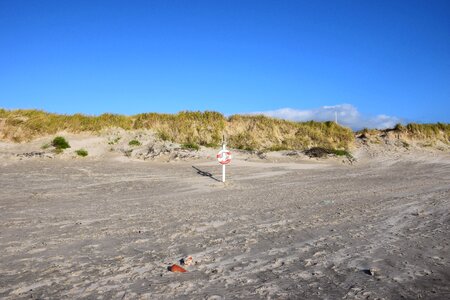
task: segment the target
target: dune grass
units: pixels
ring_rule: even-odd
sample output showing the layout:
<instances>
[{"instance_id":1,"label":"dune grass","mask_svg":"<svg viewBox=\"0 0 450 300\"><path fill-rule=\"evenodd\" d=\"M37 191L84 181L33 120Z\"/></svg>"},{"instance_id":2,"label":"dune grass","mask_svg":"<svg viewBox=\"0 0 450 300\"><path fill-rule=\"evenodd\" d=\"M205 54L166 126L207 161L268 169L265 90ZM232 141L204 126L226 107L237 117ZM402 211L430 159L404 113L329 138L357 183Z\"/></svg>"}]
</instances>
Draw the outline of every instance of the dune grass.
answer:
<instances>
[{"instance_id":1,"label":"dune grass","mask_svg":"<svg viewBox=\"0 0 450 300\"><path fill-rule=\"evenodd\" d=\"M99 132L107 128L121 128L128 130L151 129L163 140L188 145L196 145L210 147L218 147L221 143L223 134L227 135L227 140L230 147L247 150L277 150L304 149L315 146L322 146L327 148L346 149L350 146L353 140L353 132L349 129L330 122L294 122L261 116L253 116L235 115L228 118L219 113L210 111L200 112L190 112L186 111L175 114L168 114L146 113L130 116L110 114L103 114L99 116L89 116L80 114L68 115L60 115L37 110L8 110L0 109L0 139L19 142L28 141L40 136L49 135L62 131L74 133L85 132Z\"/></svg>"},{"instance_id":2,"label":"dune grass","mask_svg":"<svg viewBox=\"0 0 450 300\"><path fill-rule=\"evenodd\" d=\"M352 146L354 139L354 134L352 130L331 122L296 122L262 116L234 115L228 118L217 112L208 111L202 112L190 112L186 111L175 114L144 113L132 116L128 116L113 114L104 114L97 116L91 116L79 114L69 115L60 115L37 110L10 110L0 109L0 140L6 140L18 142L28 141L41 136L50 135L63 131L74 133L87 132L99 132L108 128L121 128L127 130L139 130L144 129L153 130L161 140L176 142L181 144L211 147L218 147L221 143L223 134L225 133L229 147L255 151L303 150L313 147L322 147L328 149L348 150ZM405 126L399 124L393 130L406 134L414 138L423 138L440 140L449 143L450 137L450 124L416 124L412 123Z\"/></svg>"},{"instance_id":3,"label":"dune grass","mask_svg":"<svg viewBox=\"0 0 450 300\"><path fill-rule=\"evenodd\" d=\"M129 117L125 116L110 114L103 114L99 116L89 116L80 114L68 115L62 115L50 113L38 110L14 110L8 111L0 108L0 139L12 140L17 142L28 141L36 137L54 134L60 131L66 131L74 133L89 131L95 132L110 127L119 127L125 129L132 129L133 120Z\"/></svg>"},{"instance_id":4,"label":"dune grass","mask_svg":"<svg viewBox=\"0 0 450 300\"><path fill-rule=\"evenodd\" d=\"M306 122L296 122L266 117L267 116L254 116L234 115L229 118L228 123L227 130L229 137L229 143L231 147L247 150L270 150L275 151L282 150L305 149L316 146L328 148L341 148L345 149L349 148L354 139L353 133L351 129L340 126L332 122L316 122L312 121Z\"/></svg>"},{"instance_id":5,"label":"dune grass","mask_svg":"<svg viewBox=\"0 0 450 300\"><path fill-rule=\"evenodd\" d=\"M450 124L441 123L429 124L424 124L410 123L406 125L397 124L391 129L379 130L366 128L356 133L363 137L377 136L379 132L387 133L392 132L399 138L410 140L423 141L427 145L433 145L438 141L442 142L446 144L450 144ZM409 144L405 141L403 141L404 147L409 147Z\"/></svg>"},{"instance_id":6,"label":"dune grass","mask_svg":"<svg viewBox=\"0 0 450 300\"><path fill-rule=\"evenodd\" d=\"M405 131L413 138L420 139L424 139L439 140L448 143L450 142L450 124L439 123L433 124L421 124L411 123L406 125L406 127L400 130Z\"/></svg>"},{"instance_id":7,"label":"dune grass","mask_svg":"<svg viewBox=\"0 0 450 300\"><path fill-rule=\"evenodd\" d=\"M133 117L135 121L132 129L152 129L156 131L159 137L163 140L189 144L193 143L205 146L212 144L219 144L222 138L222 133L225 128L225 118L221 113L207 111L205 112L181 112L177 114L163 114L149 113L139 114Z\"/></svg>"}]
</instances>

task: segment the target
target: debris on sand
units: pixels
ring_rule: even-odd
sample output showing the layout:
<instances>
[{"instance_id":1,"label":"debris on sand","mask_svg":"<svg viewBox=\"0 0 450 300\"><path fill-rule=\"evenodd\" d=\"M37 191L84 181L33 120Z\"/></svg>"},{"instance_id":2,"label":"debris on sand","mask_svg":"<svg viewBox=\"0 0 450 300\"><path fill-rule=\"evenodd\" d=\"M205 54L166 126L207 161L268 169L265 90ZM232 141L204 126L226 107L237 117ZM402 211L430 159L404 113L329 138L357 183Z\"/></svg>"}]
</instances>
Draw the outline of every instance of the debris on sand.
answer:
<instances>
[{"instance_id":1,"label":"debris on sand","mask_svg":"<svg viewBox=\"0 0 450 300\"><path fill-rule=\"evenodd\" d=\"M194 264L194 262L192 256L188 256L188 257L180 259L180 264L183 265L189 266Z\"/></svg>"},{"instance_id":2,"label":"debris on sand","mask_svg":"<svg viewBox=\"0 0 450 300\"><path fill-rule=\"evenodd\" d=\"M379 274L379 269L373 268L369 268L371 269L362 269L361 271L365 274L372 276L375 276L378 272Z\"/></svg>"},{"instance_id":3,"label":"debris on sand","mask_svg":"<svg viewBox=\"0 0 450 300\"><path fill-rule=\"evenodd\" d=\"M168 271L173 272L178 272L182 273L187 272L187 270L180 266L190 266L194 264L196 264L195 263L192 256L188 256L180 259L179 262L180 265L176 264L172 264L174 265L168 267Z\"/></svg>"},{"instance_id":4,"label":"debris on sand","mask_svg":"<svg viewBox=\"0 0 450 300\"><path fill-rule=\"evenodd\" d=\"M187 270L176 264L171 265L173 266L168 267L168 270L171 272L178 272L182 273L187 272Z\"/></svg>"},{"instance_id":5,"label":"debris on sand","mask_svg":"<svg viewBox=\"0 0 450 300\"><path fill-rule=\"evenodd\" d=\"M18 154L17 153L17 157L24 158L32 158L36 157L41 158L53 158L53 156L48 153L44 152L33 151L31 152L24 153Z\"/></svg>"}]
</instances>

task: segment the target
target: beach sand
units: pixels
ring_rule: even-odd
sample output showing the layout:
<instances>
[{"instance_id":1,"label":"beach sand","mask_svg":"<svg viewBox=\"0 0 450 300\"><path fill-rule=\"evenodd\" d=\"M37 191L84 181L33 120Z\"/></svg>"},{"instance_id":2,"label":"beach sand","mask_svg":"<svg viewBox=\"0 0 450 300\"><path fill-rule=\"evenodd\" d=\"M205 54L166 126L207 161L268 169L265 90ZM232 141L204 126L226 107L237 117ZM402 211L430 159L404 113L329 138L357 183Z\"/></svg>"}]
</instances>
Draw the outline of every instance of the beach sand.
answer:
<instances>
[{"instance_id":1,"label":"beach sand","mask_svg":"<svg viewBox=\"0 0 450 300\"><path fill-rule=\"evenodd\" d=\"M352 165L323 160L301 160L294 162L273 163L235 159L227 169L227 183L221 183L221 168L214 159L202 159L166 163L109 158L63 159L36 158L20 160L0 159L0 298L7 299L176 299L417 299L450 299L450 158L449 153L366 157L364 153L359 153L359 162ZM195 264L186 267L188 273L172 273L166 269L186 256L192 256Z\"/></svg>"}]
</instances>

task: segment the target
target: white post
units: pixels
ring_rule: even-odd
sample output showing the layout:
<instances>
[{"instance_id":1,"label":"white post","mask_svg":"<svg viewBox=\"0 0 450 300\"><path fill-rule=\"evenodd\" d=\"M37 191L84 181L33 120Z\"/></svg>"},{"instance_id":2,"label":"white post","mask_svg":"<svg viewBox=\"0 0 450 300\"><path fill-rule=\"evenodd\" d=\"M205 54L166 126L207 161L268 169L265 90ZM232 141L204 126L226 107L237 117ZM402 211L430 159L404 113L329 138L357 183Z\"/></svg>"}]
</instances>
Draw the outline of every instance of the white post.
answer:
<instances>
[{"instance_id":1,"label":"white post","mask_svg":"<svg viewBox=\"0 0 450 300\"><path fill-rule=\"evenodd\" d=\"M225 165L221 165L223 166L222 171L222 182L226 183L225 182L225 170L226 166Z\"/></svg>"},{"instance_id":2,"label":"white post","mask_svg":"<svg viewBox=\"0 0 450 300\"><path fill-rule=\"evenodd\" d=\"M226 177L225 172L226 172L225 169L226 167L224 163L222 166L222 182L225 182L225 175ZM222 148L222 150L225 150L225 141L223 141Z\"/></svg>"}]
</instances>

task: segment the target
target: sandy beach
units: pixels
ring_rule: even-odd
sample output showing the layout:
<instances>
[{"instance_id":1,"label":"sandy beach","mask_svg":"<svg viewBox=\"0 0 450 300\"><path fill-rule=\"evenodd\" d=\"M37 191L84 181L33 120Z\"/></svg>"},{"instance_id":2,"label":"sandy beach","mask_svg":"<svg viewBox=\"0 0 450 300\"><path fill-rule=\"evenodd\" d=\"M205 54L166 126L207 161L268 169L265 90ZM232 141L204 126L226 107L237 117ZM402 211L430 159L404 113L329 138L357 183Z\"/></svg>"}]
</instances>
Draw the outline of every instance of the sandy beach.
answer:
<instances>
[{"instance_id":1,"label":"sandy beach","mask_svg":"<svg viewBox=\"0 0 450 300\"><path fill-rule=\"evenodd\" d=\"M323 160L303 160L287 163L273 163L235 159L228 168L226 185L221 182L221 167L211 158L167 163L93 158L68 160L41 158L19 160L3 159L0 163L0 252L0 297L4 299L339 299L442 299L450 297L450 158L448 153L389 156L383 155L369 159L361 151L359 163L352 165ZM194 264L186 267L187 273L172 273L166 268L188 256L193 256Z\"/></svg>"},{"instance_id":2,"label":"sandy beach","mask_svg":"<svg viewBox=\"0 0 450 300\"><path fill-rule=\"evenodd\" d=\"M450 0L424 1L16 1L0 1L0 300L185 300L269 299L274 300L450 300Z\"/></svg>"}]
</instances>

